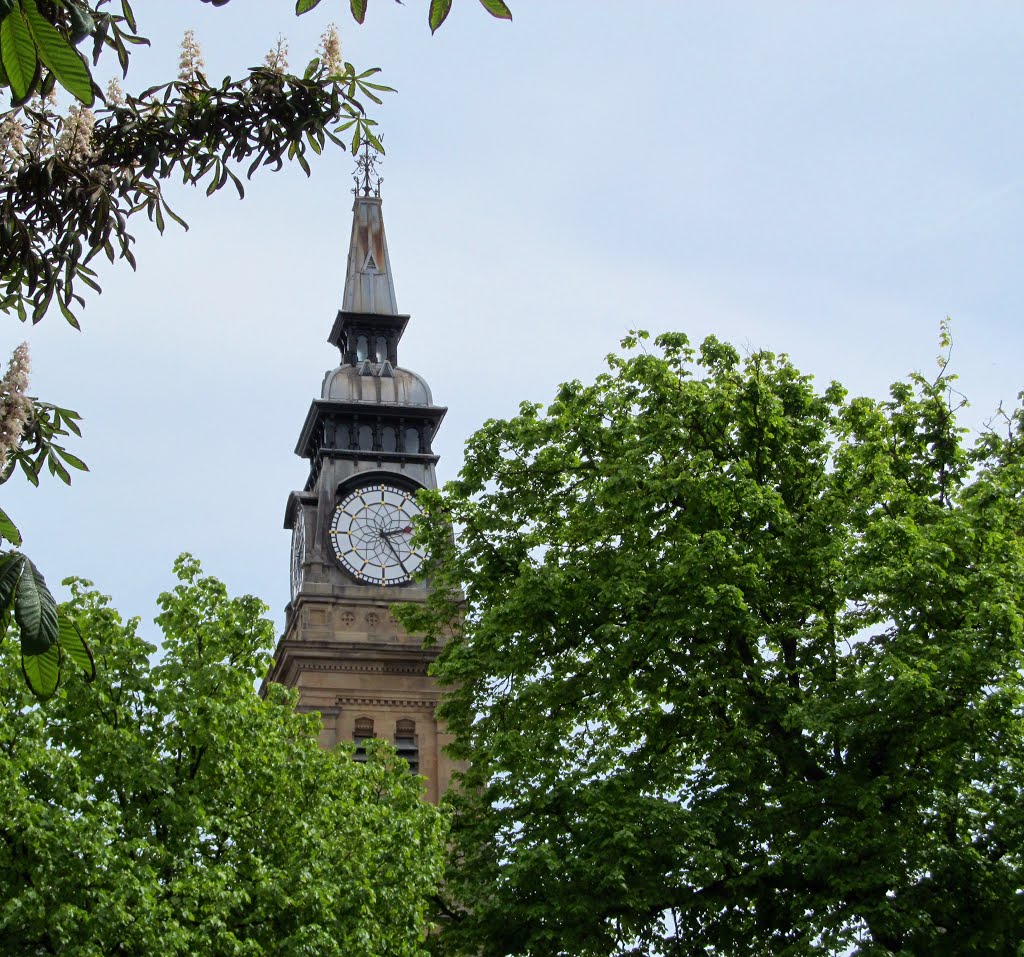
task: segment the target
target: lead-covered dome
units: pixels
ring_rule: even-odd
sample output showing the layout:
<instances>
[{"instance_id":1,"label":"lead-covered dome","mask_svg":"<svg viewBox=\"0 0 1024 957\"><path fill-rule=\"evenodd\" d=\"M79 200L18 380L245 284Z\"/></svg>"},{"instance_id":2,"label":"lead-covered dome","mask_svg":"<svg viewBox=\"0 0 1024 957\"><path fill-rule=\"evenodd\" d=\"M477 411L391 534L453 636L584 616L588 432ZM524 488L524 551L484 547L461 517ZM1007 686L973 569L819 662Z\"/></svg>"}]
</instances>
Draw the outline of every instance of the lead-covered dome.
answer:
<instances>
[{"instance_id":1,"label":"lead-covered dome","mask_svg":"<svg viewBox=\"0 0 1024 957\"><path fill-rule=\"evenodd\" d=\"M368 360L356 365L346 364L326 373L322 388L322 399L341 402L362 402L370 404L429 406L433 405L432 393L426 381L414 372L400 367L392 367L390 362L374 363Z\"/></svg>"}]
</instances>

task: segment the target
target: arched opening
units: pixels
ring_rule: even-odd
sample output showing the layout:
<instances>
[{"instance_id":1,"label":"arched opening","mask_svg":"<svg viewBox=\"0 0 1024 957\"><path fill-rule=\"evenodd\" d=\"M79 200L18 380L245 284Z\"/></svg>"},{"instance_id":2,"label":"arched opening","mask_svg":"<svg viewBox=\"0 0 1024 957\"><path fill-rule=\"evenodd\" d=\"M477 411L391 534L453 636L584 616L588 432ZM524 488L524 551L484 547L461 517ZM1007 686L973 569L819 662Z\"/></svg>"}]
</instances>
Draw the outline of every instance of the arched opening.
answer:
<instances>
[{"instance_id":1,"label":"arched opening","mask_svg":"<svg viewBox=\"0 0 1024 957\"><path fill-rule=\"evenodd\" d=\"M374 737L374 723L372 719L367 717L361 717L356 719L354 729L354 740L356 745L355 760L365 762L366 758L365 741Z\"/></svg>"}]
</instances>

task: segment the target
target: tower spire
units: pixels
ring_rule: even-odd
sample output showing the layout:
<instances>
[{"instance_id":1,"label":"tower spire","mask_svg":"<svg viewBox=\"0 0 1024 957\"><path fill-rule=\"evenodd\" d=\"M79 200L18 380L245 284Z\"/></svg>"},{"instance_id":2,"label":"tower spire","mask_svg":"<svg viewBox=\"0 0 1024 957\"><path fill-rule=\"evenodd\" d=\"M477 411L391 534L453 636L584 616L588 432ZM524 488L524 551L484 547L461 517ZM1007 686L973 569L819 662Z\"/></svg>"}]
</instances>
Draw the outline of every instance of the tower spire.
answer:
<instances>
[{"instance_id":1,"label":"tower spire","mask_svg":"<svg viewBox=\"0 0 1024 957\"><path fill-rule=\"evenodd\" d=\"M375 169L381 155L367 143L357 161L355 179L352 232L350 240L342 312L385 315L398 315L397 305L381 210L380 185L382 181Z\"/></svg>"}]
</instances>

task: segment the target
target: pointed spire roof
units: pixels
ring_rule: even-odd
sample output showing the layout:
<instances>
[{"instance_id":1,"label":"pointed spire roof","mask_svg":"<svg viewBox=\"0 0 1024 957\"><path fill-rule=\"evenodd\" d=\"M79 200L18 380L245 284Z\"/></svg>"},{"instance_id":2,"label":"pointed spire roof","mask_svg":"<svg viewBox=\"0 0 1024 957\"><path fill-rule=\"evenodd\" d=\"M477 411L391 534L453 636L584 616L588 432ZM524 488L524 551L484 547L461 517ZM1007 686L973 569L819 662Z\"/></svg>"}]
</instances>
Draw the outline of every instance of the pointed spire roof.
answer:
<instances>
[{"instance_id":1,"label":"pointed spire roof","mask_svg":"<svg viewBox=\"0 0 1024 957\"><path fill-rule=\"evenodd\" d=\"M353 207L353 222L342 307L342 312L388 315L398 315L398 311L381 210L380 196L357 195Z\"/></svg>"}]
</instances>

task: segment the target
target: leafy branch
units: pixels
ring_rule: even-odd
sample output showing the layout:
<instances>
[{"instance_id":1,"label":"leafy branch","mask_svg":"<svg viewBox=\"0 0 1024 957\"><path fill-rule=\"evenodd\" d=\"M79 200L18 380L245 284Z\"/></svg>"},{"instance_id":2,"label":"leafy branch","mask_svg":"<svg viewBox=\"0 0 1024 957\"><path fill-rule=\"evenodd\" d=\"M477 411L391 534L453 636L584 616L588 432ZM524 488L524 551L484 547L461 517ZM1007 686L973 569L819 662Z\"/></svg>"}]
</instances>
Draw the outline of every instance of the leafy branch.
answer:
<instances>
[{"instance_id":1,"label":"leafy branch","mask_svg":"<svg viewBox=\"0 0 1024 957\"><path fill-rule=\"evenodd\" d=\"M135 267L129 219L143 211L162 233L169 218L188 228L163 198L162 181L177 176L185 183L204 187L209 195L231 182L241 197L245 193L239 173L249 178L261 167L280 168L285 160L295 160L309 175L308 149L319 155L329 141L344 148L340 134L350 132L355 149L362 141L380 149L374 121L366 117L361 100L381 102L378 94L390 89L374 80L377 69L358 72L347 62L342 73L328 78L315 58L301 78L264 68L253 69L244 80L213 86L201 75L155 87L102 112L91 130L91 149L86 156L55 150L48 155L25 157L16 171L0 182L0 278L0 309L38 323L54 301L68 322L78 327L77 309L85 303L75 283L100 291L91 262L101 252L112 262L121 257ZM65 121L42 107L25 111L36 127L53 128L57 138Z\"/></svg>"}]
</instances>

